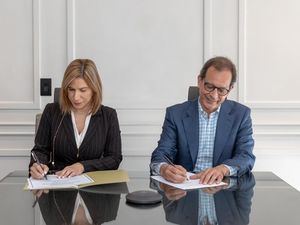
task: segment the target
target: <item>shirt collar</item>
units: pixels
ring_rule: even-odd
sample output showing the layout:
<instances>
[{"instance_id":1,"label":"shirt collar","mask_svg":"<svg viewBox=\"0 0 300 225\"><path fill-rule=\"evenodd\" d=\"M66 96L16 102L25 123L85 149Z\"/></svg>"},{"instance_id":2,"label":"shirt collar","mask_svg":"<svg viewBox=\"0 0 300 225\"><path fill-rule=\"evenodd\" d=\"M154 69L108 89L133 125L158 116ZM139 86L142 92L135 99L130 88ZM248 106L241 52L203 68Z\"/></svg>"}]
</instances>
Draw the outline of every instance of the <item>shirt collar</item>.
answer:
<instances>
[{"instance_id":1,"label":"shirt collar","mask_svg":"<svg viewBox=\"0 0 300 225\"><path fill-rule=\"evenodd\" d=\"M200 113L206 117L208 116L208 113L205 111L204 111L202 106L200 102L200 95L198 98L198 105L199 113ZM217 110L211 113L211 116L218 115L220 111L221 107L221 104L217 109Z\"/></svg>"}]
</instances>

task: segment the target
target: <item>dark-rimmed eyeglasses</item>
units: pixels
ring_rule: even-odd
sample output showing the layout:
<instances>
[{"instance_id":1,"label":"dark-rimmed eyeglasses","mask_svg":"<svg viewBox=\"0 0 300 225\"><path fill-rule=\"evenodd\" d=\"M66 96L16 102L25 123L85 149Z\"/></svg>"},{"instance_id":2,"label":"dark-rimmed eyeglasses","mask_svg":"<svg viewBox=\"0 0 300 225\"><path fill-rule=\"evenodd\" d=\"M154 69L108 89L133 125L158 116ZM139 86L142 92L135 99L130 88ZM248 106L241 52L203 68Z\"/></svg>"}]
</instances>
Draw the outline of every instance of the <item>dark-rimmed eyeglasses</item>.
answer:
<instances>
[{"instance_id":1,"label":"dark-rimmed eyeglasses","mask_svg":"<svg viewBox=\"0 0 300 225\"><path fill-rule=\"evenodd\" d=\"M216 88L217 90L218 95L223 96L227 95L230 91L230 89L228 89L221 87L217 87L212 84L208 83L209 82L204 82L204 89L208 92L210 93L213 92Z\"/></svg>"}]
</instances>

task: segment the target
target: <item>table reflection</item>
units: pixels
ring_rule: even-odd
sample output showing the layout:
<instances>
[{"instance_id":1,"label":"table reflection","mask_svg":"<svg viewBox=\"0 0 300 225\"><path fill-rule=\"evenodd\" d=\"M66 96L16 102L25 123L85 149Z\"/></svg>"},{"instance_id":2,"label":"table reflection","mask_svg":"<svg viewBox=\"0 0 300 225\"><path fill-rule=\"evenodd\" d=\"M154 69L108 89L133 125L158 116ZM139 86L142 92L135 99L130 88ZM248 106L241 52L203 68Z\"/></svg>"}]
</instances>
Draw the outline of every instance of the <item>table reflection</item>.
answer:
<instances>
[{"instance_id":1,"label":"table reflection","mask_svg":"<svg viewBox=\"0 0 300 225\"><path fill-rule=\"evenodd\" d=\"M173 188L159 185L160 187L166 191L163 194L163 205L165 212L167 221L178 224L185 225L206 225L210 224L227 225L240 225L249 224L249 217L251 209L252 199L254 193L253 189L255 185L255 180L253 174L248 174L236 179L230 179L228 186L193 190L188 192Z\"/></svg>"},{"instance_id":2,"label":"table reflection","mask_svg":"<svg viewBox=\"0 0 300 225\"><path fill-rule=\"evenodd\" d=\"M93 189L92 191L87 189L88 190L53 190L47 191L41 195L38 199L38 203L44 222L48 225L54 225L71 224L78 225L101 224L105 222L111 221L116 219L118 211L120 199L120 194L113 193L99 193Z\"/></svg>"}]
</instances>

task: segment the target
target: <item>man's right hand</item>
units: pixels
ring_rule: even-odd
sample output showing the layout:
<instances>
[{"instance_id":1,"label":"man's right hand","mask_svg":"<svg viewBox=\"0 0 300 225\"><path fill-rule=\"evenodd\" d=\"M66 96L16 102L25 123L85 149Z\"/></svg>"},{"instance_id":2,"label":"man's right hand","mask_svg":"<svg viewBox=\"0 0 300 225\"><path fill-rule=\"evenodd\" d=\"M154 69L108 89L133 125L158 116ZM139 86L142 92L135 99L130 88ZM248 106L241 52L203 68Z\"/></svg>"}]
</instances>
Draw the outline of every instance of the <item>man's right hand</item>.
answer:
<instances>
[{"instance_id":1,"label":"man's right hand","mask_svg":"<svg viewBox=\"0 0 300 225\"><path fill-rule=\"evenodd\" d=\"M175 166L168 164L162 164L160 168L160 175L165 179L171 182L176 183L183 183L187 178L186 172L187 174L187 172L185 168L179 165L175 165Z\"/></svg>"},{"instance_id":2,"label":"man's right hand","mask_svg":"<svg viewBox=\"0 0 300 225\"><path fill-rule=\"evenodd\" d=\"M175 188L170 186L163 183L160 183L160 187L162 191L163 190L167 199L171 201L178 200L185 196L187 192L181 189Z\"/></svg>"}]
</instances>

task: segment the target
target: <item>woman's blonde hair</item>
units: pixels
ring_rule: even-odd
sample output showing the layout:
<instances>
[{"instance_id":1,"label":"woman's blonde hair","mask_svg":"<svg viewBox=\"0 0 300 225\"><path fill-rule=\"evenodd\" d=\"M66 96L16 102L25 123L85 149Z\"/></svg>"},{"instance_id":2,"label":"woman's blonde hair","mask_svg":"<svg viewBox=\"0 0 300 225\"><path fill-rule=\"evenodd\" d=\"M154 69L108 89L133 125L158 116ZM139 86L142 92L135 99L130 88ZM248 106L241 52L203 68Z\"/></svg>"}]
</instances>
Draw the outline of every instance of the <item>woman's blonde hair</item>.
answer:
<instances>
[{"instance_id":1,"label":"woman's blonde hair","mask_svg":"<svg viewBox=\"0 0 300 225\"><path fill-rule=\"evenodd\" d=\"M99 109L102 103L102 85L100 77L95 64L92 60L88 59L74 59L68 66L65 71L61 87L60 94L60 107L63 113L71 113L72 104L68 97L68 89L72 81L77 78L82 78L87 84L92 91L93 95L92 94L91 105L92 107L91 112L93 116Z\"/></svg>"}]
</instances>

